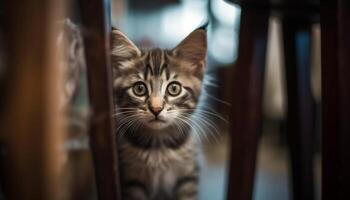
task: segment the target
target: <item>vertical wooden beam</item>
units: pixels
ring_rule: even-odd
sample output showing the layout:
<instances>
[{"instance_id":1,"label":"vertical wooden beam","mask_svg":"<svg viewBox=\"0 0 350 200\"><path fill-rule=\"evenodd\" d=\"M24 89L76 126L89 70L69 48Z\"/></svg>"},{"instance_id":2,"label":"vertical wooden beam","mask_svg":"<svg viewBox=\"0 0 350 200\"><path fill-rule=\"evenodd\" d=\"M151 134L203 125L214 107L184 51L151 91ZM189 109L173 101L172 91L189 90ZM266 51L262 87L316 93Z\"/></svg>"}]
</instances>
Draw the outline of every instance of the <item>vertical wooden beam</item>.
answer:
<instances>
[{"instance_id":1,"label":"vertical wooden beam","mask_svg":"<svg viewBox=\"0 0 350 200\"><path fill-rule=\"evenodd\" d=\"M350 2L343 0L331 1L333 0L323 0L321 3L321 18L322 78L322 126L323 130L322 143L322 198L325 200L333 200L348 199L350 196L350 152L349 148L350 142L350 67L350 12Z\"/></svg>"},{"instance_id":2,"label":"vertical wooden beam","mask_svg":"<svg viewBox=\"0 0 350 200\"><path fill-rule=\"evenodd\" d=\"M57 37L55 29L57 20L61 17L64 9L64 1L42 0L12 0L5 2L5 17L4 21L6 34L7 50L6 91L3 91L5 105L0 117L1 131L5 138L4 144L6 148L6 173L5 186L7 199L50 200L60 199L62 192L60 182L60 171L63 160L63 142L64 132L62 128L62 116L59 99L61 80L61 74L58 62L60 52L57 48Z\"/></svg>"},{"instance_id":3,"label":"vertical wooden beam","mask_svg":"<svg viewBox=\"0 0 350 200\"><path fill-rule=\"evenodd\" d=\"M80 0L80 7L82 23L83 27L84 41L88 79L89 94L92 112L90 130L90 143L93 151L93 155L96 179L97 184L98 196L100 200L115 200L120 199L119 179L118 168L117 152L114 126L112 92L112 76L110 62L110 35L111 31L110 20L110 6L108 0Z\"/></svg>"},{"instance_id":4,"label":"vertical wooden beam","mask_svg":"<svg viewBox=\"0 0 350 200\"><path fill-rule=\"evenodd\" d=\"M233 92L231 126L231 141L229 185L228 190L228 200L251 200L253 191L255 173L256 157L257 147L261 132L262 116L262 94L264 78L268 26L269 11L253 10L242 6L241 23L239 41L239 53L235 72L233 80Z\"/></svg>"},{"instance_id":5,"label":"vertical wooden beam","mask_svg":"<svg viewBox=\"0 0 350 200\"><path fill-rule=\"evenodd\" d=\"M313 101L311 91L310 59L311 47L311 25L306 19L299 19L295 16L291 17L285 16L282 21L283 31L283 38L287 88L287 102L288 107L287 118L287 142L289 147L291 180L292 186L292 199L299 200L314 200L314 181L313 158L314 145L313 130L314 120L313 111Z\"/></svg>"},{"instance_id":6,"label":"vertical wooden beam","mask_svg":"<svg viewBox=\"0 0 350 200\"><path fill-rule=\"evenodd\" d=\"M339 62L337 58L338 52L338 38L337 9L337 1L323 1L321 4L321 42L322 84L322 200L336 200L339 198L336 198L338 189L339 167L338 139L339 128L338 127L338 82L337 84L338 77L338 73L337 73Z\"/></svg>"}]
</instances>

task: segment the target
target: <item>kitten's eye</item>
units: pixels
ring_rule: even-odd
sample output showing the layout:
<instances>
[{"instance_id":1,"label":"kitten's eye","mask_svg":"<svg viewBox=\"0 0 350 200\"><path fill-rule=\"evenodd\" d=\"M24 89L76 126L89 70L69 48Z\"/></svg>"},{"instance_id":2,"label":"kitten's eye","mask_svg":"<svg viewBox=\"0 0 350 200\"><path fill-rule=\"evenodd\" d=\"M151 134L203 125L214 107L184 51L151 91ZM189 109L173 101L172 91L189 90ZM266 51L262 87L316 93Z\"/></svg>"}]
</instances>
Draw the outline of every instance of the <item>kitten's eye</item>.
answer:
<instances>
[{"instance_id":1,"label":"kitten's eye","mask_svg":"<svg viewBox=\"0 0 350 200\"><path fill-rule=\"evenodd\" d=\"M133 87L133 93L137 96L143 96L147 94L147 89L146 85L142 82L136 82Z\"/></svg>"},{"instance_id":2,"label":"kitten's eye","mask_svg":"<svg viewBox=\"0 0 350 200\"><path fill-rule=\"evenodd\" d=\"M176 96L180 94L181 92L181 88L182 90L181 84L177 82L173 82L169 84L167 88L167 92L172 96Z\"/></svg>"}]
</instances>

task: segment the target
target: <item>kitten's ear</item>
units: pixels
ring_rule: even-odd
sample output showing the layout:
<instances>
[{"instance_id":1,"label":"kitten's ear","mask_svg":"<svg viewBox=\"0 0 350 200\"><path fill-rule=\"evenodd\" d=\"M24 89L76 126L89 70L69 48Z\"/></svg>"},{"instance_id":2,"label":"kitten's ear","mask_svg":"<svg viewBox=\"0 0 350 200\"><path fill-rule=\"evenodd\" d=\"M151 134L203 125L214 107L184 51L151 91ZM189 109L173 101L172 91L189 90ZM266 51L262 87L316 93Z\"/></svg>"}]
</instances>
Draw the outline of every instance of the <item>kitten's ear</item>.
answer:
<instances>
[{"instance_id":1,"label":"kitten's ear","mask_svg":"<svg viewBox=\"0 0 350 200\"><path fill-rule=\"evenodd\" d=\"M185 60L194 64L199 64L204 62L206 57L207 47L207 34L205 29L203 28L199 28L190 33L179 45L172 50L175 56Z\"/></svg>"},{"instance_id":2,"label":"kitten's ear","mask_svg":"<svg viewBox=\"0 0 350 200\"><path fill-rule=\"evenodd\" d=\"M112 31L111 39L112 45L112 56L114 61L121 61L134 58L141 55L141 52L133 42L127 38L127 36L122 33L122 32L118 30L113 28Z\"/></svg>"}]
</instances>

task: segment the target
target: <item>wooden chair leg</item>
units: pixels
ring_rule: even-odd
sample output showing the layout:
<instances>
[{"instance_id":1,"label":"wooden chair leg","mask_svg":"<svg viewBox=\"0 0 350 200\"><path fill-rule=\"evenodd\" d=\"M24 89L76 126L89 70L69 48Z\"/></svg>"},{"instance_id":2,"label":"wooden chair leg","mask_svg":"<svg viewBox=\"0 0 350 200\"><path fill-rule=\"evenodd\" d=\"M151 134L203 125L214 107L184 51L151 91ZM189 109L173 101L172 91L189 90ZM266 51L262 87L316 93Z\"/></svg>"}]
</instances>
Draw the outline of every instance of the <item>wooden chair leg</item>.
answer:
<instances>
[{"instance_id":1,"label":"wooden chair leg","mask_svg":"<svg viewBox=\"0 0 350 200\"><path fill-rule=\"evenodd\" d=\"M311 36L310 26L309 24L297 19L288 19L286 18L282 20L284 51L287 86L287 100L288 104L287 111L287 143L289 148L291 163L292 195L292 199L299 200L310 200L314 199L314 186L313 153L314 149L313 142L313 102L310 83L310 58Z\"/></svg>"},{"instance_id":2,"label":"wooden chair leg","mask_svg":"<svg viewBox=\"0 0 350 200\"><path fill-rule=\"evenodd\" d=\"M322 127L323 131L322 140L322 200L336 200L349 199L350 195L350 152L349 148L350 144L350 55L350 15L349 11L350 7L349 1L339 0L333 1L321 1L321 39L322 45L321 49L322 59Z\"/></svg>"},{"instance_id":3,"label":"wooden chair leg","mask_svg":"<svg viewBox=\"0 0 350 200\"><path fill-rule=\"evenodd\" d=\"M55 200L62 199L63 187L60 173L64 162L63 143L65 132L62 128L63 124L63 114L60 108L59 95L62 93L58 89L62 82L58 56L61 49L57 47L55 38L59 38L55 31L57 19L61 19L65 1L30 0L26 1L17 0L5 1L5 16L1 21L5 24L7 52L5 84L2 93L3 102L0 119L0 132L3 144L4 167L4 186L6 199L44 200L49 199Z\"/></svg>"},{"instance_id":4,"label":"wooden chair leg","mask_svg":"<svg viewBox=\"0 0 350 200\"><path fill-rule=\"evenodd\" d=\"M110 21L109 0L79 0L81 15L84 32L84 41L88 79L88 85L92 116L90 128L90 142L93 152L93 156L98 194L99 200L115 200L120 199L119 178L116 141L115 136L113 112L114 112L112 96L112 76L110 62L110 44L109 39L111 31Z\"/></svg>"},{"instance_id":5,"label":"wooden chair leg","mask_svg":"<svg viewBox=\"0 0 350 200\"><path fill-rule=\"evenodd\" d=\"M251 200L253 191L257 148L261 130L262 92L263 88L267 39L269 12L265 11L253 10L242 7L241 24L239 42L239 54L233 80L233 92L231 126L231 136L230 169L228 195L228 200Z\"/></svg>"}]
</instances>

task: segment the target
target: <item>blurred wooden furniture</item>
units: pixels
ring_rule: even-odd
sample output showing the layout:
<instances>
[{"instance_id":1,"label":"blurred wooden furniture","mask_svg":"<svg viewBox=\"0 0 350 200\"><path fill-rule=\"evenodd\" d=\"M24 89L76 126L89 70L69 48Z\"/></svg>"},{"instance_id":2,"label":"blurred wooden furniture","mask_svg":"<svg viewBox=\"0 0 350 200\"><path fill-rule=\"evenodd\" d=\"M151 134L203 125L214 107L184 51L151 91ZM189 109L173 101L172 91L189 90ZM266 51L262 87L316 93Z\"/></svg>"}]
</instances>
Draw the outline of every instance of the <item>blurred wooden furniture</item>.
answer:
<instances>
[{"instance_id":1,"label":"blurred wooden furniture","mask_svg":"<svg viewBox=\"0 0 350 200\"><path fill-rule=\"evenodd\" d=\"M265 52L267 41L267 33L269 12L264 11L254 11L242 9L241 18L241 22L239 44L239 56L236 65L236 69L233 80L233 95L240 98L232 98L232 115L231 124L232 128L231 135L230 173L228 191L228 199L233 200L245 200L252 199L252 190L254 183L254 179L256 155L258 140L260 136L261 119L261 111L263 80L265 68Z\"/></svg>"},{"instance_id":2,"label":"blurred wooden furniture","mask_svg":"<svg viewBox=\"0 0 350 200\"><path fill-rule=\"evenodd\" d=\"M262 127L261 108L264 75L268 24L269 16L274 15L281 18L283 29L283 39L286 71L288 112L287 117L287 137L291 161L292 199L299 200L314 200L313 141L312 135L313 129L313 103L310 86L310 66L311 24L318 21L319 5L318 0L300 1L293 1L283 0L279 1L267 0L262 1L256 0L230 0L234 3L238 3L241 7L241 23L237 65L233 80L233 89L231 141L230 170L228 193L228 200L247 200L252 199L255 176L256 154Z\"/></svg>"},{"instance_id":3,"label":"blurred wooden furniture","mask_svg":"<svg viewBox=\"0 0 350 200\"><path fill-rule=\"evenodd\" d=\"M107 0L79 0L80 9L83 31L84 42L88 79L89 97L91 105L91 112L92 116L90 123L90 144L92 148L98 196L99 200L116 200L121 199L120 196L117 151L114 126L114 108L112 98L112 76L110 62L110 35L111 31L110 18L110 2Z\"/></svg>"},{"instance_id":4,"label":"blurred wooden furniture","mask_svg":"<svg viewBox=\"0 0 350 200\"><path fill-rule=\"evenodd\" d=\"M322 110L323 114L322 119L322 126L323 130L322 145L323 150L322 157L322 200L338 200L349 199L350 195L350 152L349 148L350 144L350 36L350 2L345 0L325 0L321 2L321 27L322 57Z\"/></svg>"},{"instance_id":5,"label":"blurred wooden furniture","mask_svg":"<svg viewBox=\"0 0 350 200\"><path fill-rule=\"evenodd\" d=\"M5 80L4 102L3 111L0 116L1 128L1 138L4 138L5 152L5 170L4 188L8 199L48 200L63 199L65 190L61 177L62 164L64 159L63 140L65 133L62 122L62 109L59 101L61 92L57 90L62 83L61 71L58 66L58 51L62 50L57 48L57 24L65 15L65 1L32 0L24 1L14 0L5 2L5 11L4 30L6 30L8 65L6 69ZM83 31L88 77L89 97L91 105L90 142L93 152L94 164L99 200L120 200L119 188L117 155L114 127L111 78L109 39L111 30L110 21L110 8L108 0L80 0L79 4Z\"/></svg>"},{"instance_id":6,"label":"blurred wooden furniture","mask_svg":"<svg viewBox=\"0 0 350 200\"><path fill-rule=\"evenodd\" d=\"M55 28L57 20L61 18L64 11L64 1L30 0L25 1L17 0L11 0L4 3L5 9L2 27L5 33L6 43L7 67L5 73L5 86L2 94L3 102L0 119L0 132L6 154L5 161L4 186L7 199L46 200L56 200L61 199L63 191L61 181L61 172L64 156L62 146L65 133L62 126L62 114L60 110L59 93L58 89L62 82L58 62L60 49L56 45L57 32Z\"/></svg>"}]
</instances>

